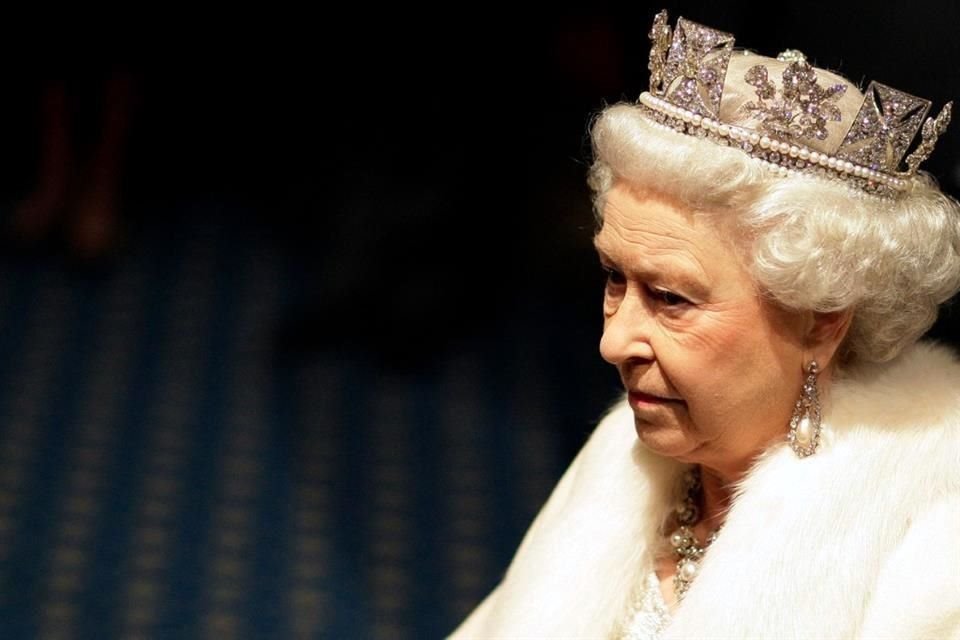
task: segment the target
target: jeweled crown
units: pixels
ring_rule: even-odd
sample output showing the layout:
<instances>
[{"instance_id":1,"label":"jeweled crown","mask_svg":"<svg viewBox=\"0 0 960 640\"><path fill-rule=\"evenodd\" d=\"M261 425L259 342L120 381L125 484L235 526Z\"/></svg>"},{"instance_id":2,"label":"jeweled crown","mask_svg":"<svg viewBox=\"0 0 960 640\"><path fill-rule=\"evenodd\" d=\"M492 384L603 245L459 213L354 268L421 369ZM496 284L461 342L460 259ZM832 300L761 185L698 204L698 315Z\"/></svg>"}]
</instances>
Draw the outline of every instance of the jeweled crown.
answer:
<instances>
[{"instance_id":1,"label":"jeweled crown","mask_svg":"<svg viewBox=\"0 0 960 640\"><path fill-rule=\"evenodd\" d=\"M650 91L642 93L638 102L648 116L670 129L737 148L784 173L798 171L840 180L873 195L892 198L907 190L921 163L929 157L951 119L952 102L946 104L936 118L926 118L931 102L871 81L855 118L845 123L839 103L856 97L847 95L847 84L830 82L832 74L812 67L801 52L789 50L782 53L774 60L755 56L749 60L768 60L769 64L742 64L734 52L734 36L679 17L674 30L668 25L667 11L659 12L650 31ZM753 96L736 95L728 99L725 90L730 74L740 74L739 79L753 90ZM919 130L923 139L903 161ZM774 77L779 70L779 83Z\"/></svg>"}]
</instances>

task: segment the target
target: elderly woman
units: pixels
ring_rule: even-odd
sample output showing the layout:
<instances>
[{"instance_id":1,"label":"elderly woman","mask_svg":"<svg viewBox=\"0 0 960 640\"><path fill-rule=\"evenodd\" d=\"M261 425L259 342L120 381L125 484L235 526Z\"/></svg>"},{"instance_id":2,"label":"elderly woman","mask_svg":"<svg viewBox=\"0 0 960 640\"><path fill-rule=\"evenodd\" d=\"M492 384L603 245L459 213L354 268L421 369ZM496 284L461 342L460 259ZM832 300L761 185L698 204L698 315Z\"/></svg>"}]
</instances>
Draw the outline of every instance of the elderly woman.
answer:
<instances>
[{"instance_id":1,"label":"elderly woman","mask_svg":"<svg viewBox=\"0 0 960 640\"><path fill-rule=\"evenodd\" d=\"M960 503L960 365L945 348L917 341L960 285L960 207L917 169L949 122L949 107L927 120L928 102L876 83L861 92L847 80L809 65L798 51L773 59L733 50L733 36L681 19L672 31L662 13L651 31L651 90L636 103L608 107L593 126L595 162L591 172L599 223L594 245L607 276L601 353L620 373L627 397L604 419L564 476L528 533L502 582L453 635L457 638L541 637L638 638L960 638Z\"/></svg>"}]
</instances>

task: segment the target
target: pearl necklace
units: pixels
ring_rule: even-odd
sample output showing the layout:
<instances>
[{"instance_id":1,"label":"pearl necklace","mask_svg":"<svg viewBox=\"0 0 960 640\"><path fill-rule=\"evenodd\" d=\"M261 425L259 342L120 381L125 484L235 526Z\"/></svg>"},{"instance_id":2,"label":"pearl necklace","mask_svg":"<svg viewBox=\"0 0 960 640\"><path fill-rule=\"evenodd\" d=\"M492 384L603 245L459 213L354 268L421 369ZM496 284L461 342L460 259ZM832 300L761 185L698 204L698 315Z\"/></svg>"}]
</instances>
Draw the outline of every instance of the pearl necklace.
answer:
<instances>
[{"instance_id":1,"label":"pearl necklace","mask_svg":"<svg viewBox=\"0 0 960 640\"><path fill-rule=\"evenodd\" d=\"M682 600L699 571L700 563L707 549L717 538L720 528L713 529L702 544L697 540L693 532L693 527L699 520L700 513L697 504L697 497L702 487L699 466L686 472L683 477L685 496L677 508L676 520L680 526L670 535L670 542L678 558L674 580L674 591L678 602Z\"/></svg>"}]
</instances>

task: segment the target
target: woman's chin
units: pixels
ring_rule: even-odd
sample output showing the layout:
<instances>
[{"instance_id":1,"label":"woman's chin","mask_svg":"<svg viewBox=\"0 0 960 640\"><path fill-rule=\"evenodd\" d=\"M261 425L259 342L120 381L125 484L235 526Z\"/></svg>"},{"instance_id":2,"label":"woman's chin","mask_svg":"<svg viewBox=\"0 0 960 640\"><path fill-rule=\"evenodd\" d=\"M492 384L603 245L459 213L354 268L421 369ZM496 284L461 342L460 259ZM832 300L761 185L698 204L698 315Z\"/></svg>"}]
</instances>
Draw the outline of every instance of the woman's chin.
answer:
<instances>
[{"instance_id":1,"label":"woman's chin","mask_svg":"<svg viewBox=\"0 0 960 640\"><path fill-rule=\"evenodd\" d=\"M696 449L697 445L682 428L676 425L665 425L655 424L635 418L636 432L641 443L649 450L662 456L676 459L680 461L689 462L688 456Z\"/></svg>"}]
</instances>

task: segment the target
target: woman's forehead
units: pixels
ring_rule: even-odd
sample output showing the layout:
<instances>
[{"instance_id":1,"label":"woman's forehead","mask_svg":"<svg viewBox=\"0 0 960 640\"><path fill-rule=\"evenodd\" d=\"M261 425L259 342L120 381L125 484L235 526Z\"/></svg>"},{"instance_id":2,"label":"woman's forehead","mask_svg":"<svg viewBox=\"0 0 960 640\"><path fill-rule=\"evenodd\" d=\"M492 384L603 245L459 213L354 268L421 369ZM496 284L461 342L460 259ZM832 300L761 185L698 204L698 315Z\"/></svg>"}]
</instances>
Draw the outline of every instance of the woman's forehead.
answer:
<instances>
[{"instance_id":1,"label":"woman's forehead","mask_svg":"<svg viewBox=\"0 0 960 640\"><path fill-rule=\"evenodd\" d=\"M641 273L670 271L682 273L684 277L709 282L725 278L743 279L744 264L741 253L726 231L719 228L712 214L696 212L674 200L651 193L615 187L605 197L603 224L594 238L594 244L601 257L618 265L624 269Z\"/></svg>"},{"instance_id":2,"label":"woman's forehead","mask_svg":"<svg viewBox=\"0 0 960 640\"><path fill-rule=\"evenodd\" d=\"M595 238L595 245L600 249L607 247L613 252L613 244L642 245L649 249L711 249L721 242L718 229L708 216L699 215L691 209L676 201L651 192L640 192L624 187L616 186L606 195L603 212L603 223Z\"/></svg>"}]
</instances>

